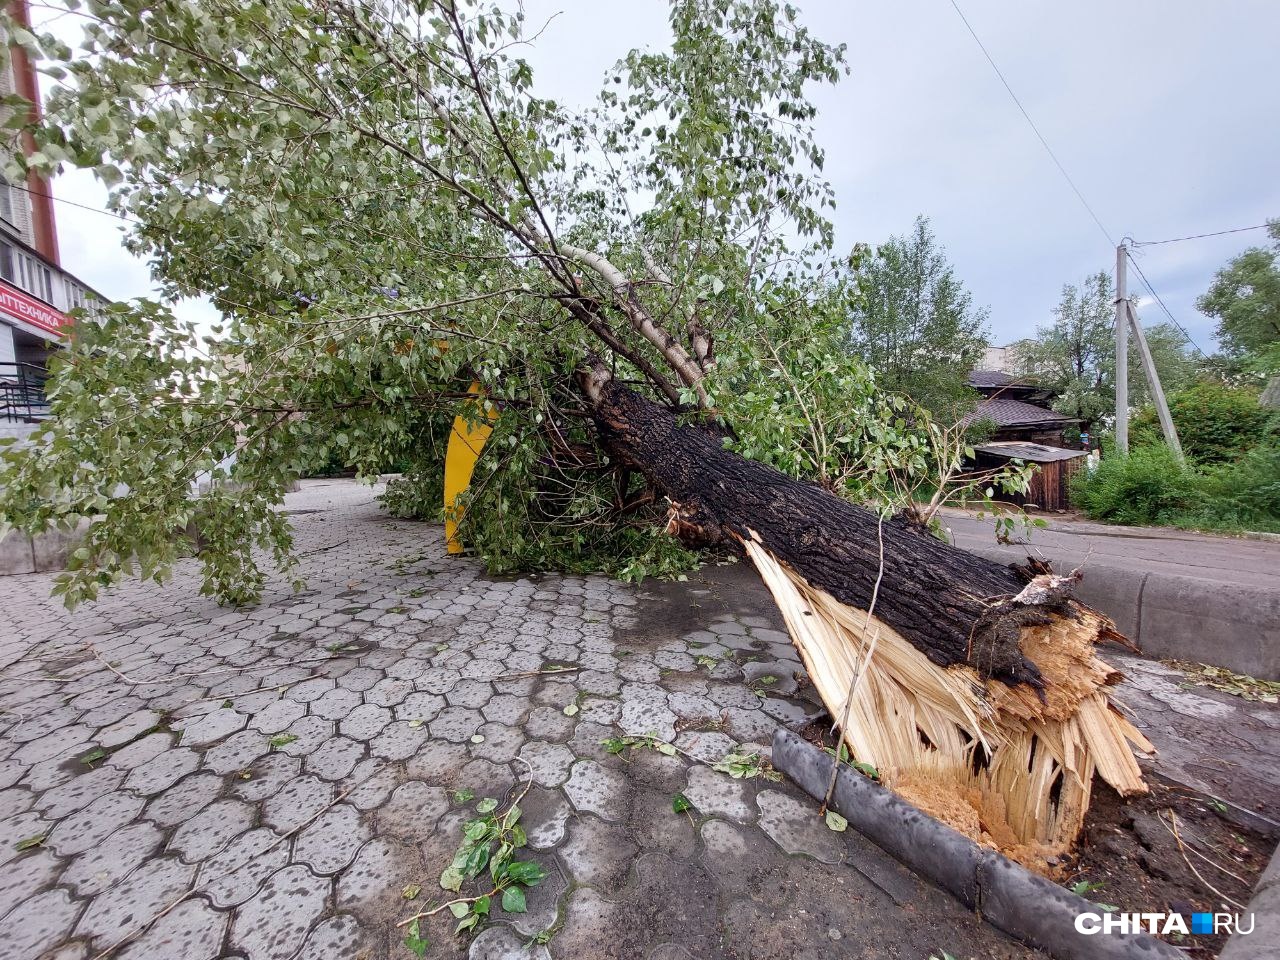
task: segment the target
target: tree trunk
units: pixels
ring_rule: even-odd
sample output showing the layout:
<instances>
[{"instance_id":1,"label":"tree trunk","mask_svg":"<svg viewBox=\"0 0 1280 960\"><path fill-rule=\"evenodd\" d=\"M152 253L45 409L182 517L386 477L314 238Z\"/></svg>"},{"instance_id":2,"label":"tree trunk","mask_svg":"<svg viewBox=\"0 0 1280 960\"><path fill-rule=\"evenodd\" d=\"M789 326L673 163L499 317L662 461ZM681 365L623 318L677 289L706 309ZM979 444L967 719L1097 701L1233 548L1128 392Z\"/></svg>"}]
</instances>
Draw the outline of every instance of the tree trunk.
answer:
<instances>
[{"instance_id":1,"label":"tree trunk","mask_svg":"<svg viewBox=\"0 0 1280 960\"><path fill-rule=\"evenodd\" d=\"M1092 650L1099 639L1121 639L1110 620L1076 601L1071 592L1079 576L1053 577L1043 565L1001 566L943 543L904 519L880 520L876 513L723 448L723 434L711 427L681 424L673 413L617 383L601 365L581 374L580 385L593 403L600 443L616 463L640 472L671 501L671 531L689 543L725 545L750 558L773 594L813 681L854 758L877 769L881 781L938 818L1041 871L1072 845L1082 826L1095 771L1125 795L1147 789L1129 744L1149 752L1151 745L1107 700L1104 689L1122 678Z\"/></svg>"},{"instance_id":2,"label":"tree trunk","mask_svg":"<svg viewBox=\"0 0 1280 960\"><path fill-rule=\"evenodd\" d=\"M609 379L596 391L596 417L602 443L614 460L638 471L672 501L679 535L692 543L726 545L740 553L752 530L773 554L811 583L850 607L867 610L880 570L880 548L883 540L883 578L874 613L940 666L970 664L984 677L1041 686L1039 670L1018 648L1020 627L1035 619L1024 604L1012 609L1007 603L1024 589L1030 577L944 543L904 518L881 521L875 511L847 502L816 485L800 481L723 448L722 437L712 430L680 425L673 413Z\"/></svg>"}]
</instances>

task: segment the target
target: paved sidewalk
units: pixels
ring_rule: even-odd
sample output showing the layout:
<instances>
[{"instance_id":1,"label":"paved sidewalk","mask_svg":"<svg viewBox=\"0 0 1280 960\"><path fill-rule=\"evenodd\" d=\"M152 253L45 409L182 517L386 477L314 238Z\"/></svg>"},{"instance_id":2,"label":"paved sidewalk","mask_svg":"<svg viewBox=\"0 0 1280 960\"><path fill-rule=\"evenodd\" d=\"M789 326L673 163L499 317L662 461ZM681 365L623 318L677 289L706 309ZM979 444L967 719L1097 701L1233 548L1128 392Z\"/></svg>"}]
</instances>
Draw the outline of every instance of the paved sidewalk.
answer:
<instances>
[{"instance_id":1,"label":"paved sidewalk","mask_svg":"<svg viewBox=\"0 0 1280 960\"><path fill-rule=\"evenodd\" d=\"M819 710L794 678L800 667L767 597L749 569L716 567L684 583L637 589L591 577L486 578L474 561L445 558L438 528L385 518L367 489L338 481L310 483L289 498L309 590L296 596L274 581L259 607L227 610L198 595L195 564L185 560L169 585L131 583L71 615L48 598L50 575L0 578L0 957L7 959L112 957L161 960L358 960L410 956L396 923L439 892L435 880L451 858L471 806L455 802L454 790L501 798L535 781L523 805L533 858L549 871L521 916L500 915L470 946L452 937L447 912L425 926L431 957L810 958L1034 957L853 833L833 834L815 816L815 804L786 783L733 780L690 758L637 750L629 762L602 749L605 736L654 733L709 763L740 743L766 744L778 722L799 728ZM563 676L521 676L557 663L581 668ZM677 791L694 802L690 817L671 810ZM423 896L405 903L404 885L422 884ZM526 945L545 930L548 943Z\"/></svg>"}]
</instances>

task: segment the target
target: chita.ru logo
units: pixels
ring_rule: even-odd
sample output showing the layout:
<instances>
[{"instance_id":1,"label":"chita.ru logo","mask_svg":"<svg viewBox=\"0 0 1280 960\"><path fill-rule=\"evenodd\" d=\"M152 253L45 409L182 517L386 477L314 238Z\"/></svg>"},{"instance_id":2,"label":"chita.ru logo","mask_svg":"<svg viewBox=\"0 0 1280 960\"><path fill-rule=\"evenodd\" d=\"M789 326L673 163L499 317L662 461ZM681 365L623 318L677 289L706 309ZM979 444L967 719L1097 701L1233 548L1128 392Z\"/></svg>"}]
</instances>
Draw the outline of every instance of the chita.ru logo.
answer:
<instances>
[{"instance_id":1,"label":"chita.ru logo","mask_svg":"<svg viewBox=\"0 0 1280 960\"><path fill-rule=\"evenodd\" d=\"M1147 933L1158 935L1178 934L1187 935L1238 934L1245 935L1253 932L1254 918L1252 914L1243 915L1224 913L1195 912L1188 915L1177 913L1110 913L1084 912L1075 917L1075 930L1082 935Z\"/></svg>"}]
</instances>

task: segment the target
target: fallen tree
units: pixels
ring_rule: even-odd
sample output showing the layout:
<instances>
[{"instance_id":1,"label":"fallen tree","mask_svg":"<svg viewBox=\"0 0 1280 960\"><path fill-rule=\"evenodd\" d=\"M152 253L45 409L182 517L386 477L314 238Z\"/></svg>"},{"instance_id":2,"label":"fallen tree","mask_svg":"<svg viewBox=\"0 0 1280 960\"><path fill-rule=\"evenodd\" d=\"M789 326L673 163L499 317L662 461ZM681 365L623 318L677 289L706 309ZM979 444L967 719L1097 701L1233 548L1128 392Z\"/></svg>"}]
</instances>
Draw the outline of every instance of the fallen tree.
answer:
<instances>
[{"instance_id":1,"label":"fallen tree","mask_svg":"<svg viewBox=\"0 0 1280 960\"><path fill-rule=\"evenodd\" d=\"M1125 794L1144 789L1127 742L1149 746L1104 698L1119 676L1092 654L1113 626L1071 598L1072 578L1023 575L952 548L931 535L921 517L886 519L887 505L954 478L960 453L924 412L875 390L873 377L843 350L858 258L834 258L805 85L838 77L843 53L811 37L790 8L767 0L674 2L671 53L630 53L592 111L575 112L530 94L531 72L508 52L523 36L519 17L449 2L293 5L279 0L145 3L96 3L81 52L11 26L11 35L63 79L28 164L51 174L63 162L95 169L134 224L130 238L169 295L209 294L228 325L205 338L157 304L118 305L81 318L51 396L57 416L42 443L6 454L0 514L25 530L90 518L88 535L58 587L73 604L133 572L161 579L183 550L181 531L198 527L207 590L234 601L252 600L264 578L254 546L290 568L288 521L274 509L297 471L333 452L373 473L395 458L409 466L390 502L417 516L439 501L440 429L457 410L498 418L468 500L463 536L491 566L600 567L628 576L674 569L708 546L749 556L770 588L853 755L933 813L1028 859L1065 850L1081 826L1095 770ZM475 383L489 409L468 398Z\"/></svg>"}]
</instances>

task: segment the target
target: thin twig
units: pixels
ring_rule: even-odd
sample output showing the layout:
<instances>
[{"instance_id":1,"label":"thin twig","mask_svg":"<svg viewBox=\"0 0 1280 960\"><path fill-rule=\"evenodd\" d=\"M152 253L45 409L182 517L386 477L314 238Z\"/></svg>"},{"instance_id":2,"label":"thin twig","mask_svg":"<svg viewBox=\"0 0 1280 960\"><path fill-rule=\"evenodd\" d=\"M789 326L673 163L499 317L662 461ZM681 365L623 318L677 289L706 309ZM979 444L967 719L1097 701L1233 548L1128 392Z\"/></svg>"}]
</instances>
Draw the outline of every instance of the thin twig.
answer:
<instances>
[{"instance_id":1,"label":"thin twig","mask_svg":"<svg viewBox=\"0 0 1280 960\"><path fill-rule=\"evenodd\" d=\"M1196 874L1197 879L1212 891L1216 893L1237 910L1242 910L1246 909L1244 904L1240 904L1227 895L1205 879L1187 855L1187 851L1191 849L1183 841L1183 837L1178 831L1178 815L1171 808L1164 811L1169 814L1169 818L1172 828L1169 823L1165 823L1165 818L1161 817L1160 822L1165 824L1165 829L1174 835L1174 840L1178 841L1178 850L1183 857L1183 859L1192 873ZM1236 876L1227 869L1221 867L1195 850L1192 850L1193 853L1217 867L1224 872L1237 879L1243 879Z\"/></svg>"},{"instance_id":2,"label":"thin twig","mask_svg":"<svg viewBox=\"0 0 1280 960\"><path fill-rule=\"evenodd\" d=\"M455 898L430 909L418 913L398 923L396 927L403 927L421 919L432 916L447 908L459 903L473 903L485 897L490 897L499 892L499 888L495 888L487 893L473 897ZM521 756L515 756L516 760L524 764L528 770L528 779L524 788L507 807L502 816L504 816L520 804L531 788L534 781L533 769L530 763ZM496 815L494 819L502 819Z\"/></svg>"},{"instance_id":3,"label":"thin twig","mask_svg":"<svg viewBox=\"0 0 1280 960\"><path fill-rule=\"evenodd\" d=\"M1203 885L1227 903L1242 911L1248 908L1224 894L1206 880L1191 862L1186 853L1187 847L1181 837L1177 825L1177 814L1170 808L1165 811L1169 814L1171 826L1168 822L1165 825L1174 837L1185 862L1194 875L1198 878ZM1161 822L1164 823L1164 818L1160 817Z\"/></svg>"},{"instance_id":4,"label":"thin twig","mask_svg":"<svg viewBox=\"0 0 1280 960\"><path fill-rule=\"evenodd\" d=\"M548 669L513 673L501 675L491 678L490 682L538 676L551 675L578 671L584 669L580 666L567 666Z\"/></svg>"}]
</instances>

